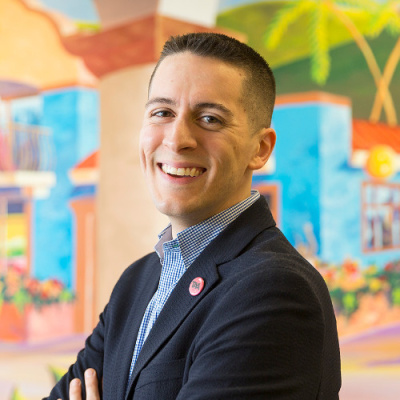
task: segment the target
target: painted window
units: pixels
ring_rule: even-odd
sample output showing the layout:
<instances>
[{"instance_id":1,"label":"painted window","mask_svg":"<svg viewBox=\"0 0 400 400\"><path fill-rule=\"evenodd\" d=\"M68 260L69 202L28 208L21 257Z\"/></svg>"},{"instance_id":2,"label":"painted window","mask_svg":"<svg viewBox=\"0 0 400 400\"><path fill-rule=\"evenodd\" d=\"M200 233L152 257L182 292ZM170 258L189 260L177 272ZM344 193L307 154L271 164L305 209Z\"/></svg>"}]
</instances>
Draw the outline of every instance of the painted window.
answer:
<instances>
[{"instance_id":1,"label":"painted window","mask_svg":"<svg viewBox=\"0 0 400 400\"><path fill-rule=\"evenodd\" d=\"M25 213L25 204L23 199L18 197L9 198L2 196L0 198L0 273L6 273L9 267L14 267L22 271L27 270L27 217Z\"/></svg>"},{"instance_id":2,"label":"painted window","mask_svg":"<svg viewBox=\"0 0 400 400\"><path fill-rule=\"evenodd\" d=\"M279 226L280 222L280 192L278 184L270 183L272 184L260 184L254 185L254 188L259 191L262 196L264 196L268 204L272 214L278 226Z\"/></svg>"},{"instance_id":3,"label":"painted window","mask_svg":"<svg viewBox=\"0 0 400 400\"><path fill-rule=\"evenodd\" d=\"M377 251L394 248L400 248L400 185L377 182L362 184L362 199L363 205L362 209L363 217L362 215L363 226L362 233L363 247L364 251Z\"/></svg>"}]
</instances>

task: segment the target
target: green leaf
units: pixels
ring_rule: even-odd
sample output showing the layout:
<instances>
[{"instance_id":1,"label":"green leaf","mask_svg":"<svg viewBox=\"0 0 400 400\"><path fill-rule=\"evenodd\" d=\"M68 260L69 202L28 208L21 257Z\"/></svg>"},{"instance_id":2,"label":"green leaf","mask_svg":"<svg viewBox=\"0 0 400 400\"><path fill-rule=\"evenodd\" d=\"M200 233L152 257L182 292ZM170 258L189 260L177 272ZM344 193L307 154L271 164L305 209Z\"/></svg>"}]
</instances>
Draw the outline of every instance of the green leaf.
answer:
<instances>
[{"instance_id":1,"label":"green leaf","mask_svg":"<svg viewBox=\"0 0 400 400\"><path fill-rule=\"evenodd\" d=\"M0 282L0 311L3 304L4 300L4 288L5 286L1 279Z\"/></svg>"},{"instance_id":2,"label":"green leaf","mask_svg":"<svg viewBox=\"0 0 400 400\"><path fill-rule=\"evenodd\" d=\"M264 42L266 47L271 50L277 47L283 36L287 30L289 26L308 10L313 7L313 1L307 0L302 0L298 2L291 2L286 5L274 15L274 16L264 35Z\"/></svg>"},{"instance_id":3,"label":"green leaf","mask_svg":"<svg viewBox=\"0 0 400 400\"><path fill-rule=\"evenodd\" d=\"M67 369L56 367L50 365L48 367L53 378L55 384L64 376L67 371Z\"/></svg>"},{"instance_id":4,"label":"green leaf","mask_svg":"<svg viewBox=\"0 0 400 400\"><path fill-rule=\"evenodd\" d=\"M27 400L26 397L22 396L18 388L15 388L12 393L11 398L10 400Z\"/></svg>"},{"instance_id":5,"label":"green leaf","mask_svg":"<svg viewBox=\"0 0 400 400\"><path fill-rule=\"evenodd\" d=\"M339 6L343 6L347 8L351 7L360 10L364 10L370 12L375 12L376 8L378 7L378 3L376 1L370 0L335 0L337 1L333 1Z\"/></svg>"},{"instance_id":6,"label":"green leaf","mask_svg":"<svg viewBox=\"0 0 400 400\"><path fill-rule=\"evenodd\" d=\"M16 293L13 297L13 303L17 306L18 310L22 313L24 309L25 305L31 302L31 298L25 290L21 289L16 292Z\"/></svg>"},{"instance_id":7,"label":"green leaf","mask_svg":"<svg viewBox=\"0 0 400 400\"><path fill-rule=\"evenodd\" d=\"M400 288L395 288L392 292L392 300L394 305L399 306L400 306Z\"/></svg>"},{"instance_id":8,"label":"green leaf","mask_svg":"<svg viewBox=\"0 0 400 400\"><path fill-rule=\"evenodd\" d=\"M400 8L400 1L396 0L397 1L389 1L383 4L377 8L375 12L371 14L371 16L368 33L369 36L376 37L380 35L383 30L385 30L394 36L397 36L400 32L400 17L399 13L398 8Z\"/></svg>"},{"instance_id":9,"label":"green leaf","mask_svg":"<svg viewBox=\"0 0 400 400\"><path fill-rule=\"evenodd\" d=\"M347 314L350 315L357 307L357 299L355 293L349 292L350 293L346 293L343 298L343 304Z\"/></svg>"},{"instance_id":10,"label":"green leaf","mask_svg":"<svg viewBox=\"0 0 400 400\"><path fill-rule=\"evenodd\" d=\"M75 297L73 293L69 290L68 289L64 289L60 294L59 298L60 302L69 302L73 301Z\"/></svg>"},{"instance_id":11,"label":"green leaf","mask_svg":"<svg viewBox=\"0 0 400 400\"><path fill-rule=\"evenodd\" d=\"M327 28L327 12L325 8L321 6L314 9L310 16L310 28L309 37L311 48L311 75L313 80L320 85L325 84L329 74L330 68L330 61Z\"/></svg>"}]
</instances>

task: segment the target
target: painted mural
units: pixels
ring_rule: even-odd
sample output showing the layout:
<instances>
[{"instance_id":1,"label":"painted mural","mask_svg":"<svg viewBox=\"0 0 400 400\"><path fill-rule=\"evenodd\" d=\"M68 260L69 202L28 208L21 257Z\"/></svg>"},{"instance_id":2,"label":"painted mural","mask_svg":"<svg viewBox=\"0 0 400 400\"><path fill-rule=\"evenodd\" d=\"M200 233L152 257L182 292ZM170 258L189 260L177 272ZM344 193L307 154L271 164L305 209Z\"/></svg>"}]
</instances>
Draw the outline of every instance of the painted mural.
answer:
<instances>
[{"instance_id":1,"label":"painted mural","mask_svg":"<svg viewBox=\"0 0 400 400\"><path fill-rule=\"evenodd\" d=\"M99 86L108 74L150 64L158 58L149 49L172 33L213 30L230 32L254 47L268 60L276 76L278 96L272 123L278 135L276 150L266 168L255 175L253 184L267 199L280 228L301 253L320 271L328 285L336 312L341 345L343 376L342 400L390 400L400 398L400 195L400 0L294 0L290 1L216 0L185 2L177 0L144 3L134 0L129 8L126 2L41 0L1 0L0 5L0 171L0 400L42 398L71 363L96 322L96 282L102 278L96 256L96 201L98 193L102 122ZM161 20L162 37L153 38L153 31Z\"/></svg>"},{"instance_id":2,"label":"painted mural","mask_svg":"<svg viewBox=\"0 0 400 400\"><path fill-rule=\"evenodd\" d=\"M55 9L51 0L46 11L38 3L6 0L0 3L0 19L2 27L2 36L0 72L0 351L1 357L0 398L8 399L19 390L28 398L41 398L44 393L40 385L43 381L32 376L32 381L20 370L20 363L28 363L32 371L36 370L35 363L23 357L29 354L39 356L44 350L49 356L48 345L68 337L79 337L90 331L94 323L93 308L93 285L94 265L82 265L82 257L89 261L94 251L93 222L96 179L83 178L79 173L99 147L99 117L96 79L79 58L69 53L61 43L58 28L75 25ZM97 168L96 162L90 162L85 171ZM80 244L87 240L92 241L82 249L77 243L78 236ZM82 229L85 233L83 238L79 236ZM77 30L82 26L77 22Z\"/></svg>"}]
</instances>

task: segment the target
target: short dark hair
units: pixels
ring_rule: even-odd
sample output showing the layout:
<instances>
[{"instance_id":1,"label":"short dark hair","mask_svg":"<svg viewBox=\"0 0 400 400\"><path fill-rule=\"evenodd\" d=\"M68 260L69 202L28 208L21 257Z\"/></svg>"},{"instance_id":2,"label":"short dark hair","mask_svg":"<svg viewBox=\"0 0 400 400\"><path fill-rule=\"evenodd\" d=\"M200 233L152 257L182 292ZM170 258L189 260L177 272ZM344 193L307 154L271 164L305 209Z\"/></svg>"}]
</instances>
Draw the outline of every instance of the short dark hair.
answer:
<instances>
[{"instance_id":1,"label":"short dark hair","mask_svg":"<svg viewBox=\"0 0 400 400\"><path fill-rule=\"evenodd\" d=\"M247 103L248 108L249 122L257 128L264 126L270 126L275 99L276 94L275 81L272 71L265 59L257 52L247 45L231 37L217 33L190 33L185 35L173 36L165 43L159 59L154 69L150 79L149 90L156 71L163 60L168 56L184 52L190 52L195 55L217 59L245 71L247 77L244 83L244 98Z\"/></svg>"}]
</instances>

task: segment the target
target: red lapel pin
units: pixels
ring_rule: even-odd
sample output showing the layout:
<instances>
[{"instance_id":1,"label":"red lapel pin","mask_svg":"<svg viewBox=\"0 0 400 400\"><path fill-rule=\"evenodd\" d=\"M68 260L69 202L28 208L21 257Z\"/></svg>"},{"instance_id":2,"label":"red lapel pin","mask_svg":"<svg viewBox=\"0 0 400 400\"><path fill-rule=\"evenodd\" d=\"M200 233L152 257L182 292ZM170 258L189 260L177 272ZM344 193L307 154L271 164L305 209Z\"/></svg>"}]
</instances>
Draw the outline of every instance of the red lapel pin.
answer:
<instances>
[{"instance_id":1,"label":"red lapel pin","mask_svg":"<svg viewBox=\"0 0 400 400\"><path fill-rule=\"evenodd\" d=\"M193 279L189 287L189 291L192 296L196 296L199 294L200 294L204 287L204 279L200 277L196 277L198 278Z\"/></svg>"}]
</instances>

